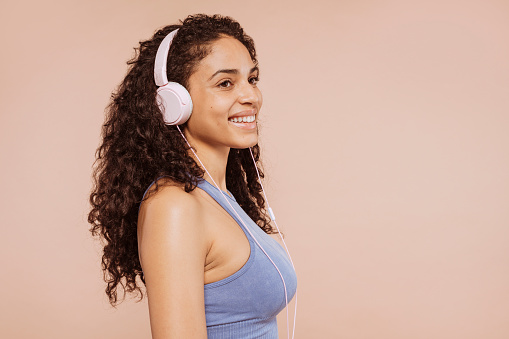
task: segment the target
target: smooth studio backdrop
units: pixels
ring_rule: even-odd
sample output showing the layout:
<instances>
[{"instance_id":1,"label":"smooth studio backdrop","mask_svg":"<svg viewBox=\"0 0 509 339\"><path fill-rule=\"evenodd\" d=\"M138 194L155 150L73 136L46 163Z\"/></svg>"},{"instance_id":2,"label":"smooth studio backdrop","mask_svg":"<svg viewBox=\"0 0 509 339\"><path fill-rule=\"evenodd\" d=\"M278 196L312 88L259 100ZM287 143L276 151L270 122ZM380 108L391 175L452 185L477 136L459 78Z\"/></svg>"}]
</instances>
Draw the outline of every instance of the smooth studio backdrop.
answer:
<instances>
[{"instance_id":1,"label":"smooth studio backdrop","mask_svg":"<svg viewBox=\"0 0 509 339\"><path fill-rule=\"evenodd\" d=\"M426 1L381 0L349 1L97 1L33 1L4 2L0 11L0 107L1 267L1 338L150 338L146 299L140 304L129 298L115 310L106 301L100 268L100 244L91 238L86 220L91 170L109 97L126 72L126 63L139 41L150 37L156 29L195 13L219 13L235 17L255 40L259 55L264 102L261 121L261 138L269 196L297 266L299 282L299 303L296 338L459 339L509 338L509 4L506 0ZM285 317L280 317L280 335L285 338Z\"/></svg>"}]
</instances>

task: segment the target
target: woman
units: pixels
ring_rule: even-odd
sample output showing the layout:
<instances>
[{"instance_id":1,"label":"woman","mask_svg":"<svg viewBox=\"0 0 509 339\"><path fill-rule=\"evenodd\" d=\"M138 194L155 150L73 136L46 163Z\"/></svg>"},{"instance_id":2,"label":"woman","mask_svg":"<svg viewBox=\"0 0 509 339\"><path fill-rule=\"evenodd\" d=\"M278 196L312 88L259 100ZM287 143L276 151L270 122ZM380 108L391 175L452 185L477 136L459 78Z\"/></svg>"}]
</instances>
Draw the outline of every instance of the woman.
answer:
<instances>
[{"instance_id":1,"label":"woman","mask_svg":"<svg viewBox=\"0 0 509 339\"><path fill-rule=\"evenodd\" d=\"M296 289L296 280L291 261L282 248L268 234L275 233L265 210L265 202L257 175L264 176L258 165L259 156L257 120L262 103L261 93L257 86L259 72L254 44L237 22L228 17L197 15L186 18L181 25L170 25L156 32L152 39L141 42L137 55L129 63L132 67L112 98L103 129L103 141L98 149L94 191L90 199L92 207L89 217L92 234L102 236L105 242L102 264L107 284L106 292L113 306L118 302L117 289L119 285L128 292L142 293L141 286L146 286L153 338L277 338L276 316L292 298ZM176 105L184 108L184 116L169 121L174 111L173 103L164 98L165 76L187 90Z\"/></svg>"}]
</instances>

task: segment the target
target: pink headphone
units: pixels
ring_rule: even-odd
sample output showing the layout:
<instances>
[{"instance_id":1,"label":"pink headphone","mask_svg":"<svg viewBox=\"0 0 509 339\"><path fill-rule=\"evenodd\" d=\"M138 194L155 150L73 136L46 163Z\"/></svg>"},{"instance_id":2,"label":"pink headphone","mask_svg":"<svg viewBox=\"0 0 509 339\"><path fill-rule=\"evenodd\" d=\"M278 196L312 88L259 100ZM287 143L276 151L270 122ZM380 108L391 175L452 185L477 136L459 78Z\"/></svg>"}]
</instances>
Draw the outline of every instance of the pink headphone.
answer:
<instances>
[{"instance_id":1,"label":"pink headphone","mask_svg":"<svg viewBox=\"0 0 509 339\"><path fill-rule=\"evenodd\" d=\"M178 83L174 82L169 82L167 78L166 69L168 54L172 40L178 31L178 28L170 33L164 38L159 47L156 56L154 68L154 74L155 82L158 87L156 101L163 115L164 122L168 125L180 125L186 122L189 118L192 112L193 106L190 94L185 87Z\"/></svg>"}]
</instances>

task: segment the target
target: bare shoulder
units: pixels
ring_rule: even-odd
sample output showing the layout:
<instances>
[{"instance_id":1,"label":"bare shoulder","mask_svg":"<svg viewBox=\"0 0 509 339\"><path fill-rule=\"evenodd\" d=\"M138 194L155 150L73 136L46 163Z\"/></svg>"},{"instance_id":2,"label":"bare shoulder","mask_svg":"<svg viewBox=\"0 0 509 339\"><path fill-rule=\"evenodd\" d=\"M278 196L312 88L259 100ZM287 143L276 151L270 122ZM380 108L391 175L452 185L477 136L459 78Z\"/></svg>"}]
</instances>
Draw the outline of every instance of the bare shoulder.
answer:
<instances>
[{"instance_id":1,"label":"bare shoulder","mask_svg":"<svg viewBox=\"0 0 509 339\"><path fill-rule=\"evenodd\" d=\"M194 199L193 195L185 191L183 184L174 182L168 179L158 179L158 188L155 184L151 186L147 192L144 200L141 205L141 209L145 209L150 206L157 205L165 204L167 202L171 202L177 205L166 206L171 208L172 206L181 207L190 204L196 203L196 199Z\"/></svg>"},{"instance_id":2,"label":"bare shoulder","mask_svg":"<svg viewBox=\"0 0 509 339\"><path fill-rule=\"evenodd\" d=\"M202 229L203 225L202 220L202 210L200 202L193 192L185 192L183 185L169 183L160 183L159 188L151 187L152 192L149 190L148 198L141 203L138 219L138 238L139 244L142 248L145 240L150 240L150 244L155 240L165 243L173 248L181 248L183 242L187 243L191 242L195 245L200 245L199 248L203 248L207 246L205 235ZM197 249L194 245L193 248Z\"/></svg>"},{"instance_id":3,"label":"bare shoulder","mask_svg":"<svg viewBox=\"0 0 509 339\"><path fill-rule=\"evenodd\" d=\"M186 192L182 184L172 182L167 180L162 182L160 179L158 190L154 184L147 193L147 198L141 203L138 222L143 224L143 222L147 216L150 217L155 214L158 218L172 218L187 217L196 219L200 214L200 202L192 192Z\"/></svg>"}]
</instances>

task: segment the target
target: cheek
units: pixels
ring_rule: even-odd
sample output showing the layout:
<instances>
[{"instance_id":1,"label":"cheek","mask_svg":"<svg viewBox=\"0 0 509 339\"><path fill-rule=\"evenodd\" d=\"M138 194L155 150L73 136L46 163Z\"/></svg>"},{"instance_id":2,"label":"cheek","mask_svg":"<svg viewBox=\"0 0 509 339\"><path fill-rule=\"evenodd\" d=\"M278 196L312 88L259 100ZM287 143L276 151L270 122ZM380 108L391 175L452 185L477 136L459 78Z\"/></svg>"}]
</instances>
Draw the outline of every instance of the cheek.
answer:
<instances>
[{"instance_id":1,"label":"cheek","mask_svg":"<svg viewBox=\"0 0 509 339\"><path fill-rule=\"evenodd\" d=\"M191 93L191 97L193 104L193 110L191 116L195 116L197 118L204 119L207 115L207 113L214 109L215 104L206 93L194 91L196 92Z\"/></svg>"},{"instance_id":2,"label":"cheek","mask_svg":"<svg viewBox=\"0 0 509 339\"><path fill-rule=\"evenodd\" d=\"M228 110L226 103L216 98L207 97L206 99L202 97L200 101L196 102L196 105L193 101L193 111L191 115L191 119L193 120L193 127L205 131L215 131L215 129L223 123L227 122Z\"/></svg>"},{"instance_id":3,"label":"cheek","mask_svg":"<svg viewBox=\"0 0 509 339\"><path fill-rule=\"evenodd\" d=\"M216 95L208 99L207 107L210 115L219 116L228 116L232 107L236 102L230 97L226 95Z\"/></svg>"},{"instance_id":4,"label":"cheek","mask_svg":"<svg viewBox=\"0 0 509 339\"><path fill-rule=\"evenodd\" d=\"M218 119L226 121L236 101L232 94L224 93L216 93L204 90L202 91L197 91L191 92L191 97L193 101L193 111L191 116L194 116L202 121L208 119L210 123ZM258 93L259 97L262 93Z\"/></svg>"}]
</instances>

